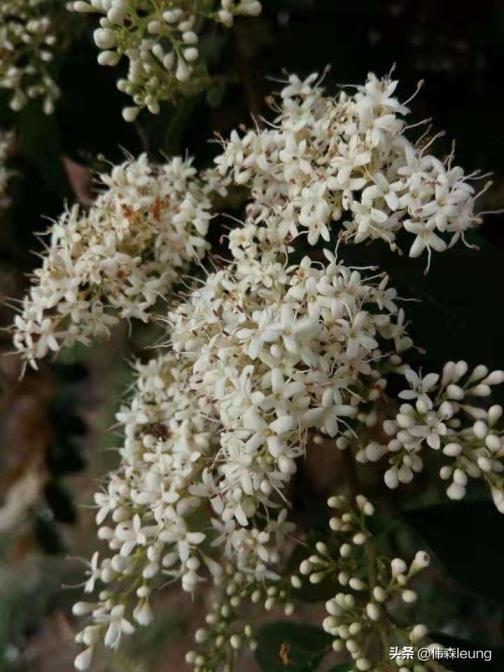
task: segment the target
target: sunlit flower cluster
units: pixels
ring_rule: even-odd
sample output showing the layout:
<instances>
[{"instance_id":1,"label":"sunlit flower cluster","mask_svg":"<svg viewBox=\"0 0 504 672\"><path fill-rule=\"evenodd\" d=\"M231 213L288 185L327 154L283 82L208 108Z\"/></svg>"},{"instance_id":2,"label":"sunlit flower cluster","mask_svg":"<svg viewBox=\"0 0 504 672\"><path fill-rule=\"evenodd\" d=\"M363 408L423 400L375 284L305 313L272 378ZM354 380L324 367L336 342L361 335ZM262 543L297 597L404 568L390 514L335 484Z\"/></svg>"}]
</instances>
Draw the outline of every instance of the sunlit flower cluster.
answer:
<instances>
[{"instance_id":1,"label":"sunlit flower cluster","mask_svg":"<svg viewBox=\"0 0 504 672\"><path fill-rule=\"evenodd\" d=\"M335 98L326 96L315 75L302 82L294 75L273 105L279 116L266 128L250 130L242 136L234 131L217 161L223 174L231 172L236 183L249 187L253 197L249 215L252 222L272 224L285 235L307 234L309 244L316 244L320 237L328 242L335 222L342 222L337 232L340 239L356 243L381 238L394 249L401 245L400 231L410 235L409 256L416 257L426 250L430 261L431 250L442 251L453 244L480 221L474 210L476 198L473 183L479 173L465 175L463 169L453 164L453 153L442 160L428 153L431 142L421 138L414 143L407 138L405 116L409 109L393 96L398 82L369 75L366 85L355 87L355 93L343 91Z\"/></svg>"},{"instance_id":2,"label":"sunlit flower cluster","mask_svg":"<svg viewBox=\"0 0 504 672\"><path fill-rule=\"evenodd\" d=\"M60 348L78 342L88 344L92 337L108 335L110 327L121 319L135 318L146 321L155 302L166 294L191 261L200 260L208 248L205 239L210 218L211 202L206 192L209 186L200 182L190 160L175 158L160 166L151 164L145 154L113 168L110 174L101 175L102 191L89 211L82 211L76 206L67 212L52 226L43 265L34 272L33 285L24 300L20 314L16 316L14 342L16 347L31 365L51 351L57 352Z\"/></svg>"},{"instance_id":3,"label":"sunlit flower cluster","mask_svg":"<svg viewBox=\"0 0 504 672\"><path fill-rule=\"evenodd\" d=\"M409 605L417 601L417 593L410 587L410 582L420 571L428 566L430 561L428 554L419 550L410 564L399 558L391 558L377 552L368 521L374 514L374 506L362 495L358 495L352 503L346 496L331 497L328 502L330 508L335 509L330 521L330 528L334 532L327 544L323 542L316 543L316 552L300 564L300 574L307 577L311 583L316 584L329 577L337 581L341 590L325 604L328 615L323 622L323 629L334 637L333 647L337 652L346 651L353 659L352 672L385 672L391 669L388 646L401 648L426 642L427 628L422 624L405 626L398 617L398 604ZM425 672L430 665L421 663L416 657L406 658L397 657L398 672ZM299 587L301 581L296 576L295 581Z\"/></svg>"},{"instance_id":4,"label":"sunlit flower cluster","mask_svg":"<svg viewBox=\"0 0 504 672\"><path fill-rule=\"evenodd\" d=\"M404 374L411 388L400 393L399 397L409 403L402 403L395 418L383 421L383 431L391 438L385 446L374 441L367 445L357 457L362 461L377 461L386 455L390 465L384 475L386 485L393 489L411 482L424 466L425 452L430 449L442 455L444 463L439 470L440 478L450 482L447 492L449 498L459 500L465 496L467 484L470 479L481 479L489 486L496 508L504 514L504 432L501 421L502 409L501 405L493 405L488 408L482 406L481 401L489 397L493 385L504 383L504 371L489 371L485 365L479 365L469 372L466 361L447 362L441 375L431 373L422 378L410 368Z\"/></svg>"},{"instance_id":5,"label":"sunlit flower cluster","mask_svg":"<svg viewBox=\"0 0 504 672\"><path fill-rule=\"evenodd\" d=\"M100 65L115 66L125 57L129 63L127 77L118 81L118 89L132 97L134 105L123 109L123 116L128 121L134 121L141 109L146 107L151 113L158 114L162 101L173 101L181 94L194 92L208 84L209 78L200 56L198 35L205 20L210 19L230 28L236 15L255 16L261 12L261 3L256 0L200 0L161 2L138 0L76 0L69 5L77 12L101 14L99 26L94 33L94 40L100 51L98 58Z\"/></svg>"},{"instance_id":6,"label":"sunlit flower cluster","mask_svg":"<svg viewBox=\"0 0 504 672\"><path fill-rule=\"evenodd\" d=\"M3 0L0 4L0 88L10 92L10 107L17 112L31 100L41 98L44 110L48 115L54 111L54 103L60 93L50 71L50 64L54 56L54 46L57 39L52 25L48 0Z\"/></svg>"}]
</instances>

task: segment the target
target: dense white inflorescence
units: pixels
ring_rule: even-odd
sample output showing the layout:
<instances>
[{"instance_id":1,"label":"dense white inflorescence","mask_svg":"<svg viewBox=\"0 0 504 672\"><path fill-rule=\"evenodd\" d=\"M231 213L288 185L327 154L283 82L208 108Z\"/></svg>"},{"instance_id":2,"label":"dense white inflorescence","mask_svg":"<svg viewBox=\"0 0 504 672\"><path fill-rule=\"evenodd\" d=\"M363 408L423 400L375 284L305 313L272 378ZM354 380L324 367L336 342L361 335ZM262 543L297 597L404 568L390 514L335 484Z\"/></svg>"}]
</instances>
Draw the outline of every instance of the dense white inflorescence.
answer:
<instances>
[{"instance_id":1,"label":"dense white inflorescence","mask_svg":"<svg viewBox=\"0 0 504 672\"><path fill-rule=\"evenodd\" d=\"M218 453L210 466L203 471L201 484L193 485L192 492L209 499L216 515L216 526L223 539L227 555L235 560L240 570L249 573L258 580L269 576L268 566L276 564L277 557L243 542L253 533L259 541L264 525L275 520L276 498L286 487L296 470L296 459L304 454L310 431L316 430L328 436L346 435L349 421L357 416L359 403L366 401L380 379L380 369L387 364L386 349L401 349L404 343L409 344L402 325L398 323L395 291L387 287L387 278L379 276L370 282L358 272L337 263L330 254L328 264L319 264L306 257L298 265L286 266L281 259L271 263L264 276L259 273L262 263L254 271L240 264L208 276L203 287L194 291L188 301L169 314L173 350L191 363L193 374L189 383L194 395L211 404L220 429Z\"/></svg>"},{"instance_id":2,"label":"dense white inflorescence","mask_svg":"<svg viewBox=\"0 0 504 672\"><path fill-rule=\"evenodd\" d=\"M504 514L504 430L498 425L502 415L502 407L496 404L484 409L481 405L481 400L491 396L491 386L504 383L504 371L489 371L485 365L479 365L470 373L466 361L447 362L441 375L431 373L422 378L410 368L404 374L411 388L398 394L400 398L411 403L402 403L394 419L388 419L383 422L383 430L390 438L386 446L372 441L356 456L361 462L377 461L386 455L390 465L385 474L385 484L392 489L411 482L416 474L422 471L424 452L430 449L441 453L445 462L439 472L441 479L451 482L446 492L449 498L458 500L464 497L469 479L481 479L489 486L496 508Z\"/></svg>"},{"instance_id":3,"label":"dense white inflorescence","mask_svg":"<svg viewBox=\"0 0 504 672\"><path fill-rule=\"evenodd\" d=\"M132 97L134 105L123 110L123 116L128 121L134 121L141 109L145 107L152 113L158 114L161 101L176 99L182 91L196 91L202 82L208 82L208 76L200 59L198 34L204 21L209 19L228 27L232 26L235 15L256 16L261 12L261 3L257 0L198 0L161 2L138 0L74 0L69 6L77 12L101 14L100 27L94 31L94 41L101 51L97 59L101 65L116 66L124 56L128 62L127 78L118 80L118 89Z\"/></svg>"},{"instance_id":4,"label":"dense white inflorescence","mask_svg":"<svg viewBox=\"0 0 504 672\"><path fill-rule=\"evenodd\" d=\"M320 238L328 242L335 222L341 222L338 233L339 239L356 243L374 239L383 239L395 250L399 244L398 234L405 231L410 240L409 255L414 258L426 251L430 260L431 250L443 251L481 221L474 211L476 197L471 182L479 174L465 175L463 169L453 165L453 154L443 161L427 152L431 143L413 143L405 136L407 107L393 96L397 82L370 75L365 86L356 87L354 95L342 91L336 99L326 96L318 83L316 74L304 81L292 75L287 87L282 90L277 117L268 129L250 130L242 138L234 131L217 163L223 174L231 173L235 182L250 188L253 199L249 207L249 221L274 227L279 235L294 237L306 233L309 244L316 244Z\"/></svg>"},{"instance_id":5,"label":"dense white inflorescence","mask_svg":"<svg viewBox=\"0 0 504 672\"><path fill-rule=\"evenodd\" d=\"M190 160L175 158L164 165L154 165L143 155L113 168L110 174L100 176L103 189L88 212L82 211L76 206L62 215L61 219L52 226L43 265L35 271L32 288L24 300L20 314L16 316L14 342L17 349L30 364L36 368L36 361L48 353L77 342L88 344L92 337L107 335L111 326L121 319L137 318L146 322L156 301L167 294L176 280L188 267L191 262L202 258L208 248L205 239L211 214L211 202L207 193L213 186L212 180L201 183Z\"/></svg>"},{"instance_id":6,"label":"dense white inflorescence","mask_svg":"<svg viewBox=\"0 0 504 672\"><path fill-rule=\"evenodd\" d=\"M11 92L10 107L17 112L33 99L42 99L44 111L48 114L53 113L55 100L59 97L59 90L50 73L49 65L53 59L56 39L50 14L50 3L46 0L3 0L0 4L0 88Z\"/></svg>"},{"instance_id":7,"label":"dense white inflorescence","mask_svg":"<svg viewBox=\"0 0 504 672\"><path fill-rule=\"evenodd\" d=\"M417 601L417 593L409 586L412 579L431 562L427 552L418 551L411 563L407 563L401 558L391 558L376 552L368 520L374 515L374 506L362 495L356 495L354 502L343 496L331 497L328 501L329 507L335 510L330 520L330 527L333 532L331 548L323 541L316 544L316 553L303 561L300 566L300 574L307 577L311 583L316 584L328 577L336 578L341 590L326 603L327 616L323 622L323 629L334 637L333 646L335 651L347 651L353 659L352 672L385 672L390 670L389 647L395 647L399 650L406 646L424 644L428 630L423 624L405 625L394 616L399 602L408 605ZM415 655L410 658L398 656L396 660L398 672L426 672L430 667L422 663ZM296 586L301 584L299 577L292 577Z\"/></svg>"},{"instance_id":8,"label":"dense white inflorescence","mask_svg":"<svg viewBox=\"0 0 504 672\"><path fill-rule=\"evenodd\" d=\"M96 645L102 641L113 649L119 645L122 633L129 634L133 628L129 620L146 625L151 619L150 596L152 583L163 573L181 579L184 590L193 591L201 578L198 570L205 564L218 576L221 567L207 557L201 546L206 537L206 521L193 516L201 506L201 500L190 493L190 486L199 479L215 440L215 428L189 387L190 367L182 365L169 353L138 367L137 391L130 407L123 407L117 417L124 426L125 442L121 452L121 466L110 478L104 491L96 494L98 535L109 547L109 555L100 560L96 553L91 562L85 592L94 592L96 581L104 585L96 602L75 604L74 612L79 615L92 613L93 624L88 626L77 637L87 648L76 660L76 669L86 669ZM136 607L125 619L125 597L132 589L137 597Z\"/></svg>"},{"instance_id":9,"label":"dense white inflorescence","mask_svg":"<svg viewBox=\"0 0 504 672\"><path fill-rule=\"evenodd\" d=\"M445 250L479 222L471 176L454 166L452 154L443 161L428 154L428 142L413 143L405 136L407 108L394 97L396 82L370 75L365 85L335 98L325 96L315 75L303 82L293 75L274 106L278 116L264 128L233 134L216 160L216 169L196 176L190 163L177 159L155 170L144 157L114 169L104 181L108 188L88 213L69 212L55 228L43 267L17 321L16 345L30 362L75 340L87 341L120 317L146 317L157 297L166 293L191 259L199 259L206 247L204 237L212 210L209 193L239 187L247 200L242 225L229 232L230 260L202 276L167 313L169 348L140 368L132 403L117 414L125 435L120 464L97 497L99 535L109 550L92 558L86 592L96 592L90 602L76 604L75 613L91 619L78 638L85 648L76 661L77 669L87 669L98 646L118 647L123 635L151 619L150 594L168 575L190 593L210 577L221 594L187 659L198 672L229 670L243 642L255 645L250 625L235 626L235 613L244 601L292 607L282 565L299 535L288 517L290 483L314 433L329 436L341 450L354 443L362 422L369 428L379 421L375 403L384 398L388 373L407 371L417 403L387 426L399 447L361 448L360 461L391 450L388 484L407 480L420 459L411 436L433 448L470 442L456 462L450 494L460 494L461 472L482 475L491 485L496 503L503 502L494 427L498 412L490 409L478 426L463 428L454 415L470 412L463 398L486 391L502 374L483 372L460 387L461 365L447 365L447 380L431 403L424 396L437 381L429 376L424 389L401 359L412 343L405 330L405 314L387 277L373 269L351 269L331 250L298 253L321 240L349 242L382 239L396 250L406 238L410 256ZM394 594L409 571L397 571L373 587ZM452 438L436 442L429 428L434 414ZM369 669L357 639L351 650L357 669ZM331 616L346 619L347 598L336 598ZM495 454L489 457L473 440L473 435ZM401 594L406 603L415 593L406 587ZM377 610L364 607L370 622ZM450 402L453 422L444 416ZM453 397L455 387L462 389L462 397ZM409 423L401 434L404 415Z\"/></svg>"},{"instance_id":10,"label":"dense white inflorescence","mask_svg":"<svg viewBox=\"0 0 504 672\"><path fill-rule=\"evenodd\" d=\"M121 470L110 479L106 493L97 496L99 524L110 513L113 525L100 528L99 537L106 539L113 554L94 566L94 576L106 584L116 581L157 578L162 572L181 578L183 588L191 592L204 577L197 572L205 566L219 579L224 564L231 563L249 589L280 578L278 570L293 529L281 500L296 469L296 459L305 453L310 430L315 429L330 436L345 435L348 420L357 415L359 401L367 401L381 382L378 368L386 365L380 343L408 344L402 325L396 322L395 292L387 287L385 277L369 282L332 258L327 265L316 264L305 258L300 264L287 268L279 261L271 262L270 273L264 277L246 267L242 276L239 264L207 276L205 284L169 315L173 353L144 367L131 408L122 410L117 417L125 426L126 439ZM120 590L106 590L104 598L83 609L91 611L95 624L83 632L105 633L105 644L117 641L106 635L103 625L121 598ZM203 527L189 533L187 519L211 508L211 522L203 514ZM202 544L205 540L213 542L210 554ZM135 610L142 610L144 588ZM151 560L141 569L142 556Z\"/></svg>"}]
</instances>

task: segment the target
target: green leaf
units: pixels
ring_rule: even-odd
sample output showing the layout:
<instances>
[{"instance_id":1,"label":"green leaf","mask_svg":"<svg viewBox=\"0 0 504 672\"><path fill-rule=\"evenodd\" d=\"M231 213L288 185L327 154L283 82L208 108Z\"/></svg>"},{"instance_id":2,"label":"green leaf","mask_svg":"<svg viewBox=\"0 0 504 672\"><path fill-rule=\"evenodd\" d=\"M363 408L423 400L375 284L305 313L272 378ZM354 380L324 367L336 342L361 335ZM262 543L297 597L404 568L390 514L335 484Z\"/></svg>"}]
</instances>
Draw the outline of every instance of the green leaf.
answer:
<instances>
[{"instance_id":1,"label":"green leaf","mask_svg":"<svg viewBox=\"0 0 504 672\"><path fill-rule=\"evenodd\" d=\"M349 663L344 663L337 665L329 670L329 672L348 672L352 669L352 665Z\"/></svg>"},{"instance_id":2,"label":"green leaf","mask_svg":"<svg viewBox=\"0 0 504 672\"><path fill-rule=\"evenodd\" d=\"M492 502L487 500L452 502L423 508L404 513L406 520L423 536L434 553L450 575L471 592L499 604L504 604L504 585L501 578L503 561L502 549L497 541L504 536L504 516L498 512Z\"/></svg>"},{"instance_id":3,"label":"green leaf","mask_svg":"<svg viewBox=\"0 0 504 672\"><path fill-rule=\"evenodd\" d=\"M315 626L286 622L275 622L264 626L259 630L257 638L258 646L256 650L256 660L262 672L311 672L317 669L325 655L331 649L332 637L319 628Z\"/></svg>"},{"instance_id":4,"label":"green leaf","mask_svg":"<svg viewBox=\"0 0 504 672\"><path fill-rule=\"evenodd\" d=\"M201 96L193 96L191 97L183 98L177 105L172 107L171 114L165 128L162 140L162 149L168 156L172 156L178 154L182 151L183 131L187 126Z\"/></svg>"}]
</instances>

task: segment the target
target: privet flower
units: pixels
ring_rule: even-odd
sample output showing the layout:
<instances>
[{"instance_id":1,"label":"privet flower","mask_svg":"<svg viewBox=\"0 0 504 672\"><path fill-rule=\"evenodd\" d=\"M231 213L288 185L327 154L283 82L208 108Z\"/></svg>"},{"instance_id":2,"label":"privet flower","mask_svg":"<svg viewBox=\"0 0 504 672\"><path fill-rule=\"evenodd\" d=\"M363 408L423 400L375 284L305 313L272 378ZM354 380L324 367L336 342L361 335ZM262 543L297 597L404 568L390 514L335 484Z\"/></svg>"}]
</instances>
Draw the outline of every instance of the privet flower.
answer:
<instances>
[{"instance_id":1,"label":"privet flower","mask_svg":"<svg viewBox=\"0 0 504 672\"><path fill-rule=\"evenodd\" d=\"M168 349L140 367L132 402L117 415L125 434L120 466L97 496L99 537L108 543L108 552L91 560L86 590L94 596L74 609L90 619L78 638L85 648L75 662L78 669L87 669L99 644L115 649L134 626L151 620L150 594L168 576L192 594L208 578L221 592L203 630L196 635L198 649L187 656L198 672L229 670L242 644L255 642L248 623L235 623L241 604L257 600L292 608L285 582L285 560L296 542L297 531L289 519L289 484L314 435L333 437L336 448L346 449L362 422L372 425L390 373L406 370L402 358L412 344L397 293L377 269L352 269L327 248L314 260L299 253L299 237L312 245L331 238L352 243L380 237L397 249L397 233L412 234L410 255L446 249L477 223L472 178L453 166L451 155L444 161L427 154L428 143L413 144L405 136L404 107L393 95L396 83L370 75L365 86L333 98L325 96L314 75L303 82L292 76L275 105L278 115L269 127L231 136L216 160L217 170L203 174L197 183L189 167L178 159L149 176L116 181L87 217L107 233L106 245L129 236L127 271L116 292L109 290L99 256L87 257L89 227L79 236L72 270L87 259L90 279L102 292L90 306L115 308L114 316L142 316L166 285L148 285L179 266L205 245L201 235L193 243L195 221L203 234L211 211L208 192L240 186L248 193L243 224L229 233L230 261L208 271L167 312ZM363 592L363 605L351 595L334 598L331 615L345 625L347 617L367 628L381 619L380 605L399 594L406 604L416 597L407 584L411 570L397 559L372 579L358 573L347 578L351 591ZM52 316L77 305L75 294L66 299L60 291L43 324L40 311L29 312L29 329L20 317L17 340L31 358L40 355L32 324L56 341L46 340L45 350L75 336L76 320L57 338ZM371 669L366 645L356 629L346 643L358 670ZM172 264L173 244L165 247L163 230L170 231L182 216L183 262ZM343 522L351 526L352 544L342 544L342 559L360 552L366 531L357 527L349 510ZM161 200L152 197L152 183L176 170L179 179L169 178ZM139 260L140 276L131 295L124 289L132 277L130 257ZM501 375L484 373L472 387L485 391ZM490 418L475 430L479 441L494 433ZM495 460L482 461L477 453L478 468L495 477ZM317 576L324 572L324 550L319 550L320 561L310 560ZM158 222L160 205L166 206L166 229ZM418 625L407 637L422 639L424 632ZM473 439L462 430L457 435L458 443ZM370 504L359 498L363 515L368 515ZM492 480L492 487L502 493L501 481ZM445 390L459 384L452 376ZM106 329L100 313L94 322ZM157 264L156 250L167 255ZM107 250L105 268L113 256Z\"/></svg>"},{"instance_id":2,"label":"privet flower","mask_svg":"<svg viewBox=\"0 0 504 672\"><path fill-rule=\"evenodd\" d=\"M368 282L361 274L338 264L330 253L327 266L315 264L308 259L287 268L271 254L269 272L261 278L259 265L254 270L237 264L208 275L204 284L184 303L169 313L173 351L141 368L137 391L129 408L122 409L117 418L126 426L121 469L110 477L106 493L97 495L99 525L108 517L111 521L98 532L108 542L111 554L93 565L90 588L96 579L106 584L124 581L141 574L147 585L140 598L163 573L180 580L183 589L192 593L208 572L219 582L225 567L241 578L239 594L244 598L280 579L279 569L289 547L293 526L287 519L287 510L279 505L296 468L296 459L305 452L310 430L314 429L333 437L346 431L348 421L357 414L359 399L367 399L386 357L379 344L397 341L399 349L404 338L403 326L396 323L395 292L387 287L385 276ZM122 603L123 588L107 588L88 609L93 620L78 640L88 645L90 632L109 646L115 646L119 639L107 637L108 615ZM207 670L207 654L199 653L192 659L197 670ZM128 621L139 620L134 613L144 613L138 604ZM191 528L191 522L200 520L199 527Z\"/></svg>"},{"instance_id":3,"label":"privet flower","mask_svg":"<svg viewBox=\"0 0 504 672\"><path fill-rule=\"evenodd\" d=\"M296 471L296 459L304 455L311 430L316 430L331 437L346 433L350 419L357 417L359 400L367 399L370 389L380 377L380 367L385 365L387 349L403 343L404 327L397 323L396 292L387 286L387 278L381 275L371 281L341 264L327 252L328 265L320 265L306 257L298 264L287 267L280 259L262 259L256 269L240 263L208 276L204 285L194 291L187 301L168 314L172 347L193 369L189 384L194 396L211 405L219 432L219 449L212 462L202 473L201 483L192 484L191 493L209 498L215 516L214 525L227 554L241 570L259 580L271 574L279 555L260 550L261 533L265 525L283 517L277 508L278 494L284 490ZM257 542L243 542L257 534Z\"/></svg>"},{"instance_id":4,"label":"privet flower","mask_svg":"<svg viewBox=\"0 0 504 672\"><path fill-rule=\"evenodd\" d=\"M214 424L207 419L207 410L200 405L188 386L190 369L169 353L138 367L137 390L130 406L122 408L117 417L124 427L125 442L121 452L121 467L109 477L106 489L96 494L98 536L107 543L110 552L100 559L96 553L90 564L84 592L93 593L97 581L101 585L97 597L88 603L77 603L73 610L78 615L90 614L91 623L76 637L86 648L75 661L77 669L88 669L93 651L100 642L114 649L119 645L123 634L130 634L134 622L144 625L151 621L150 595L152 588L163 574L180 580L184 589L191 593L202 579L204 565L218 576L221 570L220 566L207 557L202 545L206 538L207 521L194 515L202 506L201 499L191 494L190 487L199 477L212 452L215 435ZM125 597L132 592L136 597L135 605L130 606Z\"/></svg>"},{"instance_id":5,"label":"privet flower","mask_svg":"<svg viewBox=\"0 0 504 672\"><path fill-rule=\"evenodd\" d=\"M335 651L346 651L353 658L352 672L385 672L390 670L389 649L384 647L426 646L427 628L422 624L404 625L403 620L397 618L397 603L409 605L417 601L417 593L409 586L413 578L431 563L428 554L419 550L412 561L408 563L401 558L386 557L376 549L368 521L374 514L374 506L362 495L358 495L351 502L346 496L333 496L328 501L329 507L335 510L330 520L330 527L333 532L329 545L322 542L316 544L316 552L301 563L300 574L315 584L330 576L338 582L342 589L326 603L327 616L323 622L323 629L334 637L333 646ZM430 667L429 663L424 664L416 658L412 659L396 659L399 672L426 672ZM297 586L301 584L299 577L293 577Z\"/></svg>"},{"instance_id":6,"label":"privet flower","mask_svg":"<svg viewBox=\"0 0 504 672\"><path fill-rule=\"evenodd\" d=\"M147 321L151 309L159 297L166 295L180 274L186 270L190 262L201 259L207 248L205 238L210 218L211 203L207 193L208 186L201 183L189 159L175 158L160 166L149 163L146 154L113 168L110 174L100 176L103 189L88 212L82 211L76 206L66 212L52 227L42 267L35 271L32 286L15 321L14 344L25 359L36 368L36 360L75 342L89 344L91 337L107 335L111 326L120 320L134 318Z\"/></svg>"},{"instance_id":7,"label":"privet flower","mask_svg":"<svg viewBox=\"0 0 504 672\"><path fill-rule=\"evenodd\" d=\"M361 462L380 460L385 455L390 465L385 474L385 483L390 489L412 482L416 473L422 472L424 452L430 449L439 452L445 462L439 472L441 479L448 481L447 496L453 500L463 499L469 479L481 479L488 485L497 509L504 514L504 432L501 421L502 409L501 405L493 405L488 408L481 407L481 401L491 395L491 386L504 383L504 371L489 371L485 365L478 365L470 373L466 361L447 362L441 375L431 373L422 378L410 368L404 374L411 388L400 393L398 397L410 403L402 403L394 419L388 419L383 422L383 431L391 438L385 446L372 441L357 456Z\"/></svg>"},{"instance_id":8,"label":"privet flower","mask_svg":"<svg viewBox=\"0 0 504 672\"><path fill-rule=\"evenodd\" d=\"M101 65L116 66L124 56L128 61L128 73L126 79L120 79L117 84L119 90L132 97L134 105L123 109L124 120L134 121L141 109L146 107L152 114L158 114L161 101L172 101L184 94L194 92L207 84L209 80L199 54L199 39L198 34L205 19L210 19L230 28L236 15L255 16L261 12L261 3L256 0L226 0L158 2L141 0L76 0L69 5L77 12L101 14L100 27L94 31L94 41L101 51L97 59Z\"/></svg>"},{"instance_id":9,"label":"privet flower","mask_svg":"<svg viewBox=\"0 0 504 672\"><path fill-rule=\"evenodd\" d=\"M53 59L56 40L50 15L50 2L46 0L3 0L0 4L0 88L10 92L10 108L18 112L31 100L41 98L45 112L50 115L54 109L54 103L59 95L59 90L51 75L50 64Z\"/></svg>"},{"instance_id":10,"label":"privet flower","mask_svg":"<svg viewBox=\"0 0 504 672\"><path fill-rule=\"evenodd\" d=\"M273 220L280 235L293 237L305 234L310 244L329 240L336 222L341 222L336 232L340 240L357 243L377 239L385 240L393 250L398 248L397 234L404 230L410 239L409 256L416 257L426 251L429 262L432 250L440 252L464 237L465 232L481 222L475 211L476 195L473 184L480 173L465 174L462 168L455 166L453 153L442 160L428 153L431 142L408 140L405 117L410 110L393 96L397 83L387 77L381 80L370 74L365 86L357 86L354 93L343 91L336 98L325 95L315 74L302 82L293 74L287 86L272 104L278 115L267 128L250 130L241 137L234 131L217 163L223 174L232 174L234 181L250 190L253 200L249 207L250 222L272 226Z\"/></svg>"},{"instance_id":11,"label":"privet flower","mask_svg":"<svg viewBox=\"0 0 504 672\"><path fill-rule=\"evenodd\" d=\"M194 667L195 672L207 672L221 669L225 672L231 672L242 649L246 646L254 652L258 644L254 638L254 629L250 619L251 608L256 604L258 609L269 611L276 607L282 606L286 615L291 615L295 607L289 598L293 588L287 580L252 582L232 564L224 563L222 576L215 590L210 609L205 618L205 625L196 630L194 637L196 648L187 653L186 662Z\"/></svg>"}]
</instances>

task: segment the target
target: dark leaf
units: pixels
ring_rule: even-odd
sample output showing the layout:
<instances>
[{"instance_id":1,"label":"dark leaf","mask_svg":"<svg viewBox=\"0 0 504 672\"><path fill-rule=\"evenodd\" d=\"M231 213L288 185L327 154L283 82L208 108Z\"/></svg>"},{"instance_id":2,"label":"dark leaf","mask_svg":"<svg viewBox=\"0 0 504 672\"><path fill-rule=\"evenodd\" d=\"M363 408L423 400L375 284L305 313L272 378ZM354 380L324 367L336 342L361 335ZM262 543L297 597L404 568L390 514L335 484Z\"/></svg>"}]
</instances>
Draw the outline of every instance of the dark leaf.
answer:
<instances>
[{"instance_id":1,"label":"dark leaf","mask_svg":"<svg viewBox=\"0 0 504 672\"><path fill-rule=\"evenodd\" d=\"M504 603L504 584L502 577L503 554L501 545L496 541L504 537L504 516L498 512L491 501L483 500L451 502L406 512L404 517L426 540L434 553L450 575L470 591L498 603Z\"/></svg>"},{"instance_id":2,"label":"dark leaf","mask_svg":"<svg viewBox=\"0 0 504 672\"><path fill-rule=\"evenodd\" d=\"M61 483L56 480L49 481L44 489L45 498L54 516L55 520L64 523L72 524L76 522L77 518L75 507L70 494L66 488Z\"/></svg>"},{"instance_id":3,"label":"dark leaf","mask_svg":"<svg viewBox=\"0 0 504 672\"><path fill-rule=\"evenodd\" d=\"M74 414L69 404L65 403L61 398L57 398L51 402L49 410L49 416L55 432L56 436L63 439L68 436L85 434L87 428L85 423L80 416Z\"/></svg>"},{"instance_id":4,"label":"dark leaf","mask_svg":"<svg viewBox=\"0 0 504 672\"><path fill-rule=\"evenodd\" d=\"M224 96L225 90L225 85L222 83L217 83L210 87L207 92L206 97L207 102L209 106L213 108L217 108L222 102Z\"/></svg>"},{"instance_id":5,"label":"dark leaf","mask_svg":"<svg viewBox=\"0 0 504 672\"><path fill-rule=\"evenodd\" d=\"M69 440L63 441L56 442L50 446L47 455L48 468L52 474L61 474L78 472L84 469L85 463L80 447L74 442Z\"/></svg>"},{"instance_id":6,"label":"dark leaf","mask_svg":"<svg viewBox=\"0 0 504 672\"><path fill-rule=\"evenodd\" d=\"M33 525L34 535L38 544L46 554L52 555L61 554L65 549L60 535L55 525L48 515L36 514L34 520Z\"/></svg>"}]
</instances>

